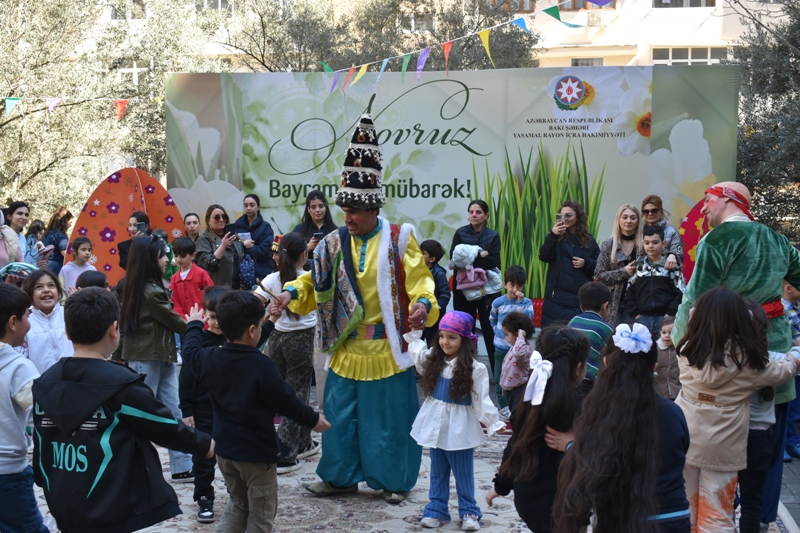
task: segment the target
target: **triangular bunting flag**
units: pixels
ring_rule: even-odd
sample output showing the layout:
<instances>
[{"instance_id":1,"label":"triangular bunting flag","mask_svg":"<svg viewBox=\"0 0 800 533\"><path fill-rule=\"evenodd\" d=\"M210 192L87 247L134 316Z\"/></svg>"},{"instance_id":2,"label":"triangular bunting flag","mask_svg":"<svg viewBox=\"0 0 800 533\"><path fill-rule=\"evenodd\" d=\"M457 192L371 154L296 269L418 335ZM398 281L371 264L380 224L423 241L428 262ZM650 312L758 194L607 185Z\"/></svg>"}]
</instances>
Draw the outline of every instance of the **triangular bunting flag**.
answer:
<instances>
[{"instance_id":1,"label":"triangular bunting flag","mask_svg":"<svg viewBox=\"0 0 800 533\"><path fill-rule=\"evenodd\" d=\"M5 111L6 115L9 115L15 106L20 102L20 98L18 97L8 97L6 98L5 99Z\"/></svg>"},{"instance_id":2,"label":"triangular bunting flag","mask_svg":"<svg viewBox=\"0 0 800 533\"><path fill-rule=\"evenodd\" d=\"M114 99L114 105L116 109L117 117L118 121L121 119L125 112L128 101L127 99Z\"/></svg>"},{"instance_id":3,"label":"triangular bunting flag","mask_svg":"<svg viewBox=\"0 0 800 533\"><path fill-rule=\"evenodd\" d=\"M351 86L355 84L366 72L367 70L368 64L363 64L365 65L362 65L358 73L355 78L351 84Z\"/></svg>"},{"instance_id":4,"label":"triangular bunting flag","mask_svg":"<svg viewBox=\"0 0 800 533\"><path fill-rule=\"evenodd\" d=\"M52 112L55 106L61 101L62 101L62 98L47 98L46 103L47 103L48 111Z\"/></svg>"},{"instance_id":5,"label":"triangular bunting flag","mask_svg":"<svg viewBox=\"0 0 800 533\"><path fill-rule=\"evenodd\" d=\"M403 58L403 61L401 75L401 81L404 81L404 77L409 63L411 58L411 54L405 54Z\"/></svg>"},{"instance_id":6,"label":"triangular bunting flag","mask_svg":"<svg viewBox=\"0 0 800 533\"><path fill-rule=\"evenodd\" d=\"M324 72L329 73L333 72L333 71L329 65L325 62L324 61L320 61L318 62L322 65L323 69Z\"/></svg>"},{"instance_id":7,"label":"triangular bunting flag","mask_svg":"<svg viewBox=\"0 0 800 533\"><path fill-rule=\"evenodd\" d=\"M530 30L528 29L524 18L517 18L512 21L512 22L523 30L528 33L530 33ZM612 0L608 0L609 2Z\"/></svg>"},{"instance_id":8,"label":"triangular bunting flag","mask_svg":"<svg viewBox=\"0 0 800 533\"><path fill-rule=\"evenodd\" d=\"M421 73L423 69L428 57L430 53L430 47L427 47L421 52L417 62L416 73L417 71L417 80L420 81Z\"/></svg>"},{"instance_id":9,"label":"triangular bunting flag","mask_svg":"<svg viewBox=\"0 0 800 533\"><path fill-rule=\"evenodd\" d=\"M494 68L496 68L490 53L489 42L489 37L490 29L479 31L478 34L482 42L488 57Z\"/></svg>"},{"instance_id":10,"label":"triangular bunting flag","mask_svg":"<svg viewBox=\"0 0 800 533\"><path fill-rule=\"evenodd\" d=\"M339 72L338 70L334 72L334 77L329 94L331 94L334 89L335 89L339 78L340 70Z\"/></svg>"},{"instance_id":11,"label":"triangular bunting flag","mask_svg":"<svg viewBox=\"0 0 800 533\"><path fill-rule=\"evenodd\" d=\"M449 55L453 44L451 40L447 42L443 43L442 46L445 58L446 74L448 78L449 76Z\"/></svg>"},{"instance_id":12,"label":"triangular bunting flag","mask_svg":"<svg viewBox=\"0 0 800 533\"><path fill-rule=\"evenodd\" d=\"M382 75L388 63L389 59L387 58L385 59L383 59L378 76L377 80L375 81L378 81Z\"/></svg>"},{"instance_id":13,"label":"triangular bunting flag","mask_svg":"<svg viewBox=\"0 0 800 533\"><path fill-rule=\"evenodd\" d=\"M612 2L612 0L588 0L589 2L599 6L606 6Z\"/></svg>"},{"instance_id":14,"label":"triangular bunting flag","mask_svg":"<svg viewBox=\"0 0 800 533\"><path fill-rule=\"evenodd\" d=\"M561 20L559 7L557 5L543 10L544 13L546 13L554 18L559 21L566 26L572 28L581 28L582 26L565 22Z\"/></svg>"},{"instance_id":15,"label":"triangular bunting flag","mask_svg":"<svg viewBox=\"0 0 800 533\"><path fill-rule=\"evenodd\" d=\"M342 92L344 89L348 84L348 83L355 71L355 66L352 66L348 71L348 73L343 84L341 88Z\"/></svg>"}]
</instances>

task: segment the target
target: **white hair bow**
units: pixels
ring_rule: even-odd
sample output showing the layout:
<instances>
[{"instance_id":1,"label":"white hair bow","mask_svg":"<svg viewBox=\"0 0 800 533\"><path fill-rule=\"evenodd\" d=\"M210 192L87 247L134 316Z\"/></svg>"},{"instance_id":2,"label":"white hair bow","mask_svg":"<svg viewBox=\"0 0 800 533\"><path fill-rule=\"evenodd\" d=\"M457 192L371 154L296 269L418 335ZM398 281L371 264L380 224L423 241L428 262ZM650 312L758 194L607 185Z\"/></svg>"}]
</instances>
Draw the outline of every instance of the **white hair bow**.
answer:
<instances>
[{"instance_id":1,"label":"white hair bow","mask_svg":"<svg viewBox=\"0 0 800 533\"><path fill-rule=\"evenodd\" d=\"M617 326L615 335L613 336L614 344L623 351L629 353L649 352L653 342L650 331L643 324L635 323L632 328L625 324L621 324Z\"/></svg>"},{"instance_id":2,"label":"white hair bow","mask_svg":"<svg viewBox=\"0 0 800 533\"><path fill-rule=\"evenodd\" d=\"M530 359L530 376L524 394L524 401L530 401L532 405L541 405L547 381L551 376L553 365L552 361L543 360L542 356L538 351L534 350Z\"/></svg>"}]
</instances>

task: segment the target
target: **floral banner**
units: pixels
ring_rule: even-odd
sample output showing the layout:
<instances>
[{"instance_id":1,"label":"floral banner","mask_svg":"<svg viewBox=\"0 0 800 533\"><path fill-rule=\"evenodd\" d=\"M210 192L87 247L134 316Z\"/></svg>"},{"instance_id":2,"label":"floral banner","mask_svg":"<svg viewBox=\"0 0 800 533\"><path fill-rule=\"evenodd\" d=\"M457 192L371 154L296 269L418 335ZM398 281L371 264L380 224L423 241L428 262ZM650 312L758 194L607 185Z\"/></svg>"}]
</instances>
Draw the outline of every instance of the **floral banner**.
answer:
<instances>
[{"instance_id":1,"label":"floral banner","mask_svg":"<svg viewBox=\"0 0 800 533\"><path fill-rule=\"evenodd\" d=\"M589 216L590 229L599 242L610 235L618 206L627 202L638 206L647 194L661 194L673 225L678 226L710 183L735 176L738 66L588 67L429 73L420 83L403 84L401 72L366 72L357 84L330 94L330 75L321 73L243 74L174 74L167 80L168 189L180 211L204 213L209 203L220 203L237 216L245 193L255 192L261 197L262 213L278 234L289 231L300 221L307 193L318 188L328 196L335 221L342 222L341 210L333 204L345 151L355 123L370 104L384 158L383 190L389 200L381 214L394 221L415 223L419 239L436 238L449 250L455 228L466 224L469 198L484 198L490 205L490 224L503 234L503 267L521 263L529 272L531 297L542 291L543 271L538 261L538 245L554 222L555 211L567 197L583 202Z\"/></svg>"}]
</instances>

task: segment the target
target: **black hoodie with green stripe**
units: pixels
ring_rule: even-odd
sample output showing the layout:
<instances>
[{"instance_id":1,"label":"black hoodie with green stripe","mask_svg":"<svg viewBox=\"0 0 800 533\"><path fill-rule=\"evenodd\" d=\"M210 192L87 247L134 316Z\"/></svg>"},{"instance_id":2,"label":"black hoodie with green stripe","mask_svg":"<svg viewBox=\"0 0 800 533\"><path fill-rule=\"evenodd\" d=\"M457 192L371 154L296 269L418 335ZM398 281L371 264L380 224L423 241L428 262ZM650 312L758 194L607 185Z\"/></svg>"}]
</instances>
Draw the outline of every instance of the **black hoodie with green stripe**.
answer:
<instances>
[{"instance_id":1,"label":"black hoodie with green stripe","mask_svg":"<svg viewBox=\"0 0 800 533\"><path fill-rule=\"evenodd\" d=\"M187 427L173 417L169 409L157 400L140 375L126 367L110 361L74 357L61 359L34 382L34 447L33 466L37 485L42 487L50 510L62 532L98 533L103 532L125 533L151 526L181 513L176 494L164 478L160 459L151 441L163 447L188 453L204 454L209 450L211 437Z\"/></svg>"}]
</instances>

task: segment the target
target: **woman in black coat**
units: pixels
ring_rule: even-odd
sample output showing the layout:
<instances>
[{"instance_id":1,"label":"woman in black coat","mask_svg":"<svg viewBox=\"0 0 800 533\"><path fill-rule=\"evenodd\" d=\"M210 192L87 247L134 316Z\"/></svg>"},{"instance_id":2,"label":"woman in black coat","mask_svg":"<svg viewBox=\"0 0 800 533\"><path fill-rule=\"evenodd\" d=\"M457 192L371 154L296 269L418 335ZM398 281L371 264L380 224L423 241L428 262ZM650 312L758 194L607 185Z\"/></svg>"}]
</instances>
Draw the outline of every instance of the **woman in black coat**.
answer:
<instances>
[{"instance_id":1,"label":"woman in black coat","mask_svg":"<svg viewBox=\"0 0 800 533\"><path fill-rule=\"evenodd\" d=\"M592 280L600 250L594 238L589 234L587 217L581 205L577 202L569 200L563 203L557 221L539 251L539 259L549 264L546 283L542 322L542 328L554 322L567 322L581 312L577 294L582 285Z\"/></svg>"},{"instance_id":2,"label":"woman in black coat","mask_svg":"<svg viewBox=\"0 0 800 533\"><path fill-rule=\"evenodd\" d=\"M451 259L456 246L460 244L477 245L483 250L475 260L473 266L488 271L500 267L501 261L501 244L499 234L486 226L489 213L487 202L481 200L474 200L468 205L469 219L469 225L458 228L454 235L450 250ZM462 291L454 288L453 293L453 302L454 310L468 313L475 319L478 314L490 365L493 370L495 361L494 336L494 331L489 320L492 303L501 293L487 294L476 300L467 300ZM454 268L453 277L457 272L457 268ZM442 316L446 310L441 310Z\"/></svg>"},{"instance_id":3,"label":"woman in black coat","mask_svg":"<svg viewBox=\"0 0 800 533\"><path fill-rule=\"evenodd\" d=\"M260 198L255 194L248 194L244 199L243 204L245 213L235 221L236 234L249 233L250 239L243 239L245 253L253 259L256 279L262 280L273 271L271 246L274 239L274 232L270 224L263 219L260 213Z\"/></svg>"}]
</instances>

